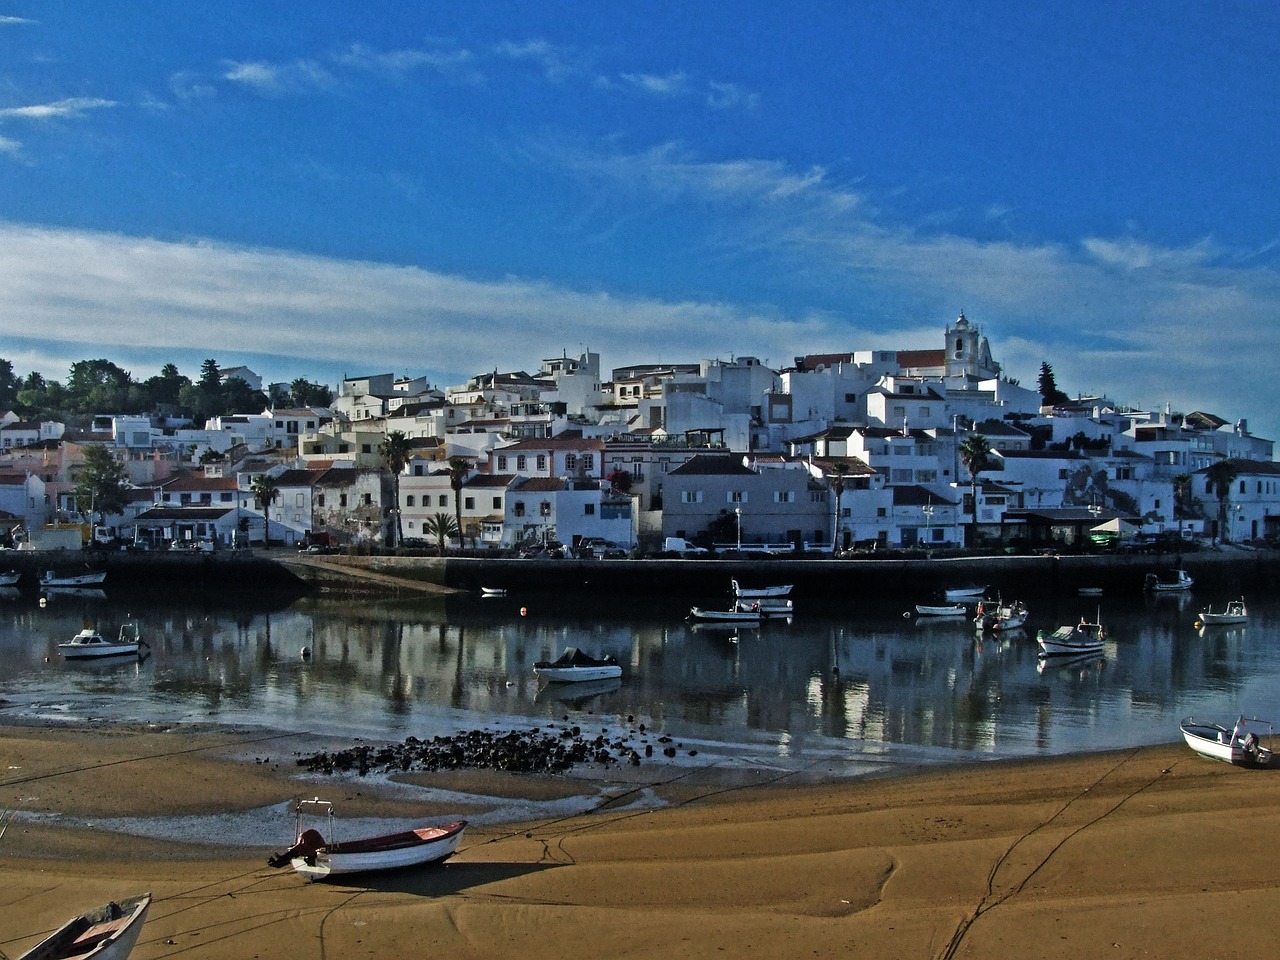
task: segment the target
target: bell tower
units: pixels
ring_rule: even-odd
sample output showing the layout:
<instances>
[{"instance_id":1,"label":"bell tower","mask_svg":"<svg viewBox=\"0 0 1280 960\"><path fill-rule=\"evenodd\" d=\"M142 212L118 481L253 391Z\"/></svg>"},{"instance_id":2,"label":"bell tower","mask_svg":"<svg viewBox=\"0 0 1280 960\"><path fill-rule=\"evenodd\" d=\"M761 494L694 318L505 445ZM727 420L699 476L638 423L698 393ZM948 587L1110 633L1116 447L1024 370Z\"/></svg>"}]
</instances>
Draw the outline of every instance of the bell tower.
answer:
<instances>
[{"instance_id":1,"label":"bell tower","mask_svg":"<svg viewBox=\"0 0 1280 960\"><path fill-rule=\"evenodd\" d=\"M944 352L945 362L945 374L946 378L991 379L999 377L1000 367L992 360L987 339L981 336L979 327L970 324L962 311L955 323L946 327Z\"/></svg>"}]
</instances>

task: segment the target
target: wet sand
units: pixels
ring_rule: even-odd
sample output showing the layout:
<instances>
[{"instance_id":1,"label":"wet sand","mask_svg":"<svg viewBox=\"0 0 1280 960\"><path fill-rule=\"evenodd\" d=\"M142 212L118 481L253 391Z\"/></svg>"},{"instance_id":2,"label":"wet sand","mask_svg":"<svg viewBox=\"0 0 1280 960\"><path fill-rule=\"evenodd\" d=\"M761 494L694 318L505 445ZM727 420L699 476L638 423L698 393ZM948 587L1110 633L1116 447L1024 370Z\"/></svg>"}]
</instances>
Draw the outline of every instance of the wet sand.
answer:
<instances>
[{"instance_id":1,"label":"wet sand","mask_svg":"<svg viewBox=\"0 0 1280 960\"><path fill-rule=\"evenodd\" d=\"M1045 760L985 762L892 777L819 784L725 782L690 776L664 786L643 783L644 767L631 783L478 773L416 776L419 784L483 795L559 800L590 793L600 808L525 823L471 826L456 857L440 867L309 885L290 870L270 870L264 856L286 845L289 823L277 824L257 848L219 844L215 833L194 843L109 833L92 826L97 817L215 816L266 808L317 793L338 803L340 815L435 819L480 814L370 782L300 780L289 757L299 740L263 732L107 726L77 729L0 726L0 807L22 812L0 839L0 950L14 957L76 912L149 889L156 898L133 958L328 958L413 956L558 958L579 953L610 957L1071 957L1256 957L1269 954L1280 897L1280 770L1249 771L1198 758L1182 745Z\"/></svg>"}]
</instances>

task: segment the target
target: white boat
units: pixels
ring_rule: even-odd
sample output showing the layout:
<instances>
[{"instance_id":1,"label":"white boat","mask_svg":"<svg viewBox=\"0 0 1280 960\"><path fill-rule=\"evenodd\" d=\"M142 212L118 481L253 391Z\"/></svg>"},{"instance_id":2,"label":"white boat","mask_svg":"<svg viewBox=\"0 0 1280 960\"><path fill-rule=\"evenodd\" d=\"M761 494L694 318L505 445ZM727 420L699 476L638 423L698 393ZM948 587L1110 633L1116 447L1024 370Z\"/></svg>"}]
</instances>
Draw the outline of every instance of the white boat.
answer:
<instances>
[{"instance_id":1,"label":"white boat","mask_svg":"<svg viewBox=\"0 0 1280 960\"><path fill-rule=\"evenodd\" d=\"M481 586L481 595L484 597L505 597L507 593L506 588L492 587L487 587Z\"/></svg>"},{"instance_id":2,"label":"white boat","mask_svg":"<svg viewBox=\"0 0 1280 960\"><path fill-rule=\"evenodd\" d=\"M740 599L751 599L780 598L787 597L791 592L793 584L767 586L752 588L742 587L736 579L731 579L733 594Z\"/></svg>"},{"instance_id":3,"label":"white boat","mask_svg":"<svg viewBox=\"0 0 1280 960\"><path fill-rule=\"evenodd\" d=\"M1145 580L1146 589L1158 593L1181 592L1189 590L1194 583L1193 579L1185 570L1178 568L1167 572L1162 575L1154 573L1147 573Z\"/></svg>"},{"instance_id":4,"label":"white boat","mask_svg":"<svg viewBox=\"0 0 1280 960\"><path fill-rule=\"evenodd\" d=\"M332 802L315 799L298 802L296 840L292 847L268 859L268 865L278 868L288 865L309 881L318 881L337 875L399 869L438 863L448 858L455 852L467 823L461 819L441 826L429 826L373 837L342 841L327 840L319 830L305 827L305 817L326 817L329 836L334 837L335 816Z\"/></svg>"},{"instance_id":5,"label":"white boat","mask_svg":"<svg viewBox=\"0 0 1280 960\"><path fill-rule=\"evenodd\" d=\"M967 608L964 604L956 603L957 604L933 605L919 604L915 605L915 611L920 616L943 617L964 616L967 612Z\"/></svg>"},{"instance_id":6,"label":"white boat","mask_svg":"<svg viewBox=\"0 0 1280 960\"><path fill-rule=\"evenodd\" d=\"M1082 620L1079 624L1062 626L1050 633L1041 630L1037 634L1037 640L1042 656L1071 656L1075 657L1102 652L1106 638L1106 632L1101 623L1092 623Z\"/></svg>"},{"instance_id":7,"label":"white boat","mask_svg":"<svg viewBox=\"0 0 1280 960\"><path fill-rule=\"evenodd\" d=\"M974 623L979 631L999 632L1018 628L1024 625L1030 613L1020 600L1011 604L999 602L995 604L978 603Z\"/></svg>"},{"instance_id":8,"label":"white boat","mask_svg":"<svg viewBox=\"0 0 1280 960\"><path fill-rule=\"evenodd\" d=\"M20 581L21 573L13 569L0 573L0 586L14 586Z\"/></svg>"},{"instance_id":9,"label":"white boat","mask_svg":"<svg viewBox=\"0 0 1280 960\"><path fill-rule=\"evenodd\" d=\"M1188 717L1180 723L1180 728L1187 745L1203 756L1241 766L1262 767L1269 766L1272 760L1271 738L1274 732L1271 722L1241 716L1231 730L1217 724L1196 721L1194 717ZM1263 745L1260 738L1264 733L1267 737L1267 745Z\"/></svg>"},{"instance_id":10,"label":"white boat","mask_svg":"<svg viewBox=\"0 0 1280 960\"><path fill-rule=\"evenodd\" d=\"M764 619L792 617L794 612L793 603L789 598L765 598L741 600L735 604L735 609L748 612L757 612Z\"/></svg>"},{"instance_id":11,"label":"white boat","mask_svg":"<svg viewBox=\"0 0 1280 960\"><path fill-rule=\"evenodd\" d=\"M106 571L94 571L81 574L69 575L57 575L51 570L46 570L40 579L40 585L50 587L92 587L100 585L105 581L107 575Z\"/></svg>"},{"instance_id":12,"label":"white boat","mask_svg":"<svg viewBox=\"0 0 1280 960\"><path fill-rule=\"evenodd\" d=\"M59 643L58 647L63 657L68 659L101 657L125 655L138 655L141 646L149 646L141 638L136 624L130 622L122 625L117 639L113 641L105 639L97 630L83 629L67 642Z\"/></svg>"},{"instance_id":13,"label":"white boat","mask_svg":"<svg viewBox=\"0 0 1280 960\"><path fill-rule=\"evenodd\" d=\"M613 656L607 655L601 659L593 658L574 647L566 647L559 659L552 661L539 661L534 664L534 674L545 681L556 683L592 681L621 678L622 667Z\"/></svg>"},{"instance_id":14,"label":"white boat","mask_svg":"<svg viewBox=\"0 0 1280 960\"><path fill-rule=\"evenodd\" d=\"M1198 619L1197 626L1219 624L1239 624L1248 622L1248 612L1245 602L1242 598L1238 600L1229 601L1221 611L1215 611L1210 607L1200 613Z\"/></svg>"},{"instance_id":15,"label":"white boat","mask_svg":"<svg viewBox=\"0 0 1280 960\"><path fill-rule=\"evenodd\" d=\"M140 935L151 901L150 893L128 899L111 902L74 918L47 938L16 958L17 960L126 960Z\"/></svg>"},{"instance_id":16,"label":"white boat","mask_svg":"<svg viewBox=\"0 0 1280 960\"><path fill-rule=\"evenodd\" d=\"M688 616L689 620L758 623L762 618L760 608L740 609L736 605L727 610L715 610L698 607L692 607Z\"/></svg>"},{"instance_id":17,"label":"white boat","mask_svg":"<svg viewBox=\"0 0 1280 960\"><path fill-rule=\"evenodd\" d=\"M949 588L944 589L944 599L949 602L981 600L987 591L987 585L981 586L968 586Z\"/></svg>"}]
</instances>

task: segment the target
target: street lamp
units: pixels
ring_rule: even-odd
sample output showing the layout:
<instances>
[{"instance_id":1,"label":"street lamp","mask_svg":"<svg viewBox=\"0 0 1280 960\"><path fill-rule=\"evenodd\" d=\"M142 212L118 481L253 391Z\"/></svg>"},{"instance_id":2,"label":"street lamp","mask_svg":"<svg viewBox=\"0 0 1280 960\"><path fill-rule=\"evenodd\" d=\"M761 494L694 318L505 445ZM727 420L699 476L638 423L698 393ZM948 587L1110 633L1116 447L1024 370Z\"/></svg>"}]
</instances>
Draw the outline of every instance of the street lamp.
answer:
<instances>
[{"instance_id":1,"label":"street lamp","mask_svg":"<svg viewBox=\"0 0 1280 960\"><path fill-rule=\"evenodd\" d=\"M931 520L935 509L932 505L931 496L927 500L926 506L922 510L926 520L926 546L931 542L930 532Z\"/></svg>"},{"instance_id":2,"label":"street lamp","mask_svg":"<svg viewBox=\"0 0 1280 960\"><path fill-rule=\"evenodd\" d=\"M736 521L737 543L737 549L740 553L742 544L741 517L741 511L740 507L735 507L734 512Z\"/></svg>"}]
</instances>

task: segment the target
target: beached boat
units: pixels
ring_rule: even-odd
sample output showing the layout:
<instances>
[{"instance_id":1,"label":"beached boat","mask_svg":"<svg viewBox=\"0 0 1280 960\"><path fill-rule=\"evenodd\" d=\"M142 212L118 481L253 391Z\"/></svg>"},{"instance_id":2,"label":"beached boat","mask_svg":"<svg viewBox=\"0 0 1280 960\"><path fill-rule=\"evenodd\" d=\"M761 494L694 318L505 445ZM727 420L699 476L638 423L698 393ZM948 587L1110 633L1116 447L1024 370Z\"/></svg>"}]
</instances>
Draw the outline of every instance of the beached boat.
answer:
<instances>
[{"instance_id":1,"label":"beached boat","mask_svg":"<svg viewBox=\"0 0 1280 960\"><path fill-rule=\"evenodd\" d=\"M945 617L964 616L967 612L967 607L959 602L954 604L935 605L919 604L915 605L915 611L919 616Z\"/></svg>"},{"instance_id":2,"label":"beached boat","mask_svg":"<svg viewBox=\"0 0 1280 960\"><path fill-rule=\"evenodd\" d=\"M1197 626L1220 624L1239 624L1248 622L1248 612L1245 602L1242 598L1238 600L1229 601L1221 611L1215 611L1210 607L1200 613L1198 617Z\"/></svg>"},{"instance_id":3,"label":"beached boat","mask_svg":"<svg viewBox=\"0 0 1280 960\"><path fill-rule=\"evenodd\" d=\"M1185 570L1178 568L1166 572L1162 574L1150 573L1146 574L1145 583L1146 589L1158 593L1182 592L1189 590L1194 583L1193 579Z\"/></svg>"},{"instance_id":4,"label":"beached boat","mask_svg":"<svg viewBox=\"0 0 1280 960\"><path fill-rule=\"evenodd\" d=\"M732 590L735 596L740 599L762 599L769 598L774 599L786 597L790 594L793 585L789 584L783 585L775 585L751 588L741 586L737 580L731 580Z\"/></svg>"},{"instance_id":5,"label":"beached boat","mask_svg":"<svg viewBox=\"0 0 1280 960\"><path fill-rule=\"evenodd\" d=\"M1028 618L1030 612L1020 600L1010 604L999 602L992 604L982 602L978 604L974 621L976 628L980 631L1000 632L1015 629L1023 626Z\"/></svg>"},{"instance_id":6,"label":"beached boat","mask_svg":"<svg viewBox=\"0 0 1280 960\"><path fill-rule=\"evenodd\" d=\"M1180 723L1180 728L1187 745L1203 756L1241 766L1254 767L1267 767L1272 761L1271 739L1274 733L1272 723L1266 721L1240 716L1233 728L1229 730L1219 724L1196 721L1194 717L1188 717ZM1261 738L1264 734L1267 738L1267 744L1263 745Z\"/></svg>"},{"instance_id":7,"label":"beached boat","mask_svg":"<svg viewBox=\"0 0 1280 960\"><path fill-rule=\"evenodd\" d=\"M982 599L986 594L987 586L971 586L944 588L943 594L946 601L951 602L975 601Z\"/></svg>"},{"instance_id":8,"label":"beached boat","mask_svg":"<svg viewBox=\"0 0 1280 960\"><path fill-rule=\"evenodd\" d=\"M763 618L759 606L751 605L755 608L740 609L736 604L727 610L709 609L695 606L691 608L687 619L698 621L716 621L753 623L758 622Z\"/></svg>"},{"instance_id":9,"label":"beached boat","mask_svg":"<svg viewBox=\"0 0 1280 960\"><path fill-rule=\"evenodd\" d=\"M309 881L323 880L331 876L417 867L442 862L455 852L467 823L461 820L438 826L429 826L372 837L341 841L327 840L319 830L306 826L306 817L322 817L327 821L326 830L331 838L335 835L335 816L332 802L316 799L299 801L296 809L297 821L295 845L267 859L268 865L277 868L289 866Z\"/></svg>"},{"instance_id":10,"label":"beached boat","mask_svg":"<svg viewBox=\"0 0 1280 960\"><path fill-rule=\"evenodd\" d=\"M1101 623L1092 623L1082 620L1079 624L1062 626L1050 633L1041 630L1037 634L1037 640L1042 656L1078 656L1102 653L1107 634Z\"/></svg>"},{"instance_id":11,"label":"beached boat","mask_svg":"<svg viewBox=\"0 0 1280 960\"><path fill-rule=\"evenodd\" d=\"M21 572L12 569L0 573L0 587L9 586L14 586L21 580Z\"/></svg>"},{"instance_id":12,"label":"beached boat","mask_svg":"<svg viewBox=\"0 0 1280 960\"><path fill-rule=\"evenodd\" d=\"M151 901L150 893L128 899L111 902L74 918L47 938L16 958L17 960L126 960L140 935Z\"/></svg>"},{"instance_id":13,"label":"beached boat","mask_svg":"<svg viewBox=\"0 0 1280 960\"><path fill-rule=\"evenodd\" d=\"M40 579L40 585L47 587L93 587L101 585L105 580L107 575L106 571L93 571L80 574L62 575L55 574L53 570L46 570Z\"/></svg>"},{"instance_id":14,"label":"beached boat","mask_svg":"<svg viewBox=\"0 0 1280 960\"><path fill-rule=\"evenodd\" d=\"M148 646L141 638L136 624L130 622L122 625L117 639L113 641L105 639L97 630L83 629L69 641L58 644L59 650L64 658L70 659L127 655L138 655L141 646Z\"/></svg>"},{"instance_id":15,"label":"beached boat","mask_svg":"<svg viewBox=\"0 0 1280 960\"><path fill-rule=\"evenodd\" d=\"M534 673L540 678L553 683L594 681L621 678L622 667L613 656L607 655L599 660L584 653L575 647L566 647L559 659L552 661L539 661L534 664Z\"/></svg>"}]
</instances>

